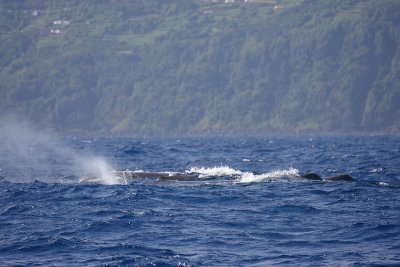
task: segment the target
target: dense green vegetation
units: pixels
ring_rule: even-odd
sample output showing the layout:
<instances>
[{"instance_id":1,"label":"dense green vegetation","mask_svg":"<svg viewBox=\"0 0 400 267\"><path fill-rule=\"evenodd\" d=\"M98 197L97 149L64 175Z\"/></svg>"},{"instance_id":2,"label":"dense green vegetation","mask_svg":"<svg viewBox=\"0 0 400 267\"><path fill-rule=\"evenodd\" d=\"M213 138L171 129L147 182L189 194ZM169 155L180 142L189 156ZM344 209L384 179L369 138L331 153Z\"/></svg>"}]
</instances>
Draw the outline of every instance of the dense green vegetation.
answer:
<instances>
[{"instance_id":1,"label":"dense green vegetation","mask_svg":"<svg viewBox=\"0 0 400 267\"><path fill-rule=\"evenodd\" d=\"M341 133L352 132L400 132L400 0L351 0L303 1L283 0L278 2L279 8L274 8L274 4L241 3L229 4L198 0L66 1L27 1L1 0L0 5L0 114L13 113L21 114L43 125L65 132L132 135L153 134L229 134L289 132Z\"/></svg>"}]
</instances>

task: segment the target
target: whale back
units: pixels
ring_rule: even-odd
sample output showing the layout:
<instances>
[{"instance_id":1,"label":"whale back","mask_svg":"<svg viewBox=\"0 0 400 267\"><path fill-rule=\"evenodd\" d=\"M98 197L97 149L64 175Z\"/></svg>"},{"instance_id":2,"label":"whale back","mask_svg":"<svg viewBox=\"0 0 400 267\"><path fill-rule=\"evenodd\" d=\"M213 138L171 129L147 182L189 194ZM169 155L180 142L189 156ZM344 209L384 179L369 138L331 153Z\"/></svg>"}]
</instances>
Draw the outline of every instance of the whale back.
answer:
<instances>
[{"instance_id":1,"label":"whale back","mask_svg":"<svg viewBox=\"0 0 400 267\"><path fill-rule=\"evenodd\" d=\"M324 180L335 181L355 181L355 179L349 175L347 174L339 174L341 175L329 176L324 178Z\"/></svg>"},{"instance_id":2,"label":"whale back","mask_svg":"<svg viewBox=\"0 0 400 267\"><path fill-rule=\"evenodd\" d=\"M128 171L118 171L114 172L116 176L121 177L128 179L152 178L154 178L164 180L179 180L183 181L187 180L191 180L199 178L199 175L183 174L178 174L159 172L148 172Z\"/></svg>"},{"instance_id":3,"label":"whale back","mask_svg":"<svg viewBox=\"0 0 400 267\"><path fill-rule=\"evenodd\" d=\"M301 177L306 179L309 180L316 180L318 181L323 179L318 175L314 173L307 173L301 176Z\"/></svg>"}]
</instances>

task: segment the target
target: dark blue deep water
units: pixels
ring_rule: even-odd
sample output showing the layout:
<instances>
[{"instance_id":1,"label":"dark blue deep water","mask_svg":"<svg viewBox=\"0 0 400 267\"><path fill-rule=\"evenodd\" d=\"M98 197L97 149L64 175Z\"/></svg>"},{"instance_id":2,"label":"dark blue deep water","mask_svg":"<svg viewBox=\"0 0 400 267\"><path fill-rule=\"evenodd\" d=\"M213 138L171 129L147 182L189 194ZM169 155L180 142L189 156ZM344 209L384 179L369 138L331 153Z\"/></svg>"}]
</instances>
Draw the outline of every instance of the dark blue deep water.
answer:
<instances>
[{"instance_id":1,"label":"dark blue deep water","mask_svg":"<svg viewBox=\"0 0 400 267\"><path fill-rule=\"evenodd\" d=\"M400 266L400 136L386 136L310 137L237 138L101 139L84 139L78 138L58 140L42 138L30 140L26 138L16 144L7 139L0 156L0 260L2 266L266 266L274 265L312 266ZM130 180L84 179L86 169L77 163L91 165L92 172L105 162L96 160L97 155L105 158L112 169L186 173L195 172L201 174L200 178L189 181L164 181L153 178ZM346 173L355 178L356 182L303 180L297 175L311 171L323 176Z\"/></svg>"}]
</instances>

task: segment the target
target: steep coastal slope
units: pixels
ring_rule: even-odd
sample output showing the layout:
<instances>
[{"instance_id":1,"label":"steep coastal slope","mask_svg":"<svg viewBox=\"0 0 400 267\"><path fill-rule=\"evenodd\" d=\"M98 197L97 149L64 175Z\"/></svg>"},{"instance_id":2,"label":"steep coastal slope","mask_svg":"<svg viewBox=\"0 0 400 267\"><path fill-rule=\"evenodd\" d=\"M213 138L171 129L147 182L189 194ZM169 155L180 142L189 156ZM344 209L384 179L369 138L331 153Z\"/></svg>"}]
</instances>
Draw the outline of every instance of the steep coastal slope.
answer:
<instances>
[{"instance_id":1,"label":"steep coastal slope","mask_svg":"<svg viewBox=\"0 0 400 267\"><path fill-rule=\"evenodd\" d=\"M304 132L327 133L371 132L398 133L400 129L400 18L400 2L395 0L369 1L350 0L308 1L266 1L262 3L236 1L232 4L184 0L137 0L133 1L41 1L3 1L0 5L0 114L15 113L23 115L42 125L66 132L132 135L153 134L161 135L222 133L239 134L247 133L260 134L279 132L299 133Z\"/></svg>"}]
</instances>

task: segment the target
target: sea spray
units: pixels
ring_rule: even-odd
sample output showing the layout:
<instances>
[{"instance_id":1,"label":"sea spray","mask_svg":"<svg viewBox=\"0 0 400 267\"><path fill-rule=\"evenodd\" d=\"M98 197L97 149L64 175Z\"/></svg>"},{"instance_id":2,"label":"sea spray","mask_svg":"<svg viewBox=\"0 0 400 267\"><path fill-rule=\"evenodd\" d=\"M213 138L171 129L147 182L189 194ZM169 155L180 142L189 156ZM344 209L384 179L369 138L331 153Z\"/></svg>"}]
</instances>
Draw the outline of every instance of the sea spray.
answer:
<instances>
[{"instance_id":1,"label":"sea spray","mask_svg":"<svg viewBox=\"0 0 400 267\"><path fill-rule=\"evenodd\" d=\"M298 178L300 177L299 172L299 170L291 167L291 168L283 170L275 170L268 172L260 174L256 174L249 172L247 172L243 173L243 174L239 180L239 181L243 183L260 182L266 180L272 180L284 178Z\"/></svg>"},{"instance_id":2,"label":"sea spray","mask_svg":"<svg viewBox=\"0 0 400 267\"><path fill-rule=\"evenodd\" d=\"M208 168L204 167L193 167L188 170L184 171L189 174L191 173L195 173L200 174L198 178L203 178L221 176L234 176L243 174L240 170L236 170L227 166L217 166Z\"/></svg>"},{"instance_id":3,"label":"sea spray","mask_svg":"<svg viewBox=\"0 0 400 267\"><path fill-rule=\"evenodd\" d=\"M123 182L114 175L111 167L104 158L89 154L84 155L80 153L61 141L52 131L40 130L34 125L14 115L0 118L0 139L3 143L0 147L0 160L1 176L12 182L31 182L35 180L39 180L43 182L61 182L63 177L81 177L96 176L97 182L107 184L114 184Z\"/></svg>"},{"instance_id":4,"label":"sea spray","mask_svg":"<svg viewBox=\"0 0 400 267\"><path fill-rule=\"evenodd\" d=\"M237 170L228 166L217 166L213 167L193 167L185 171L187 174L195 173L199 174L199 178L219 177L224 176L229 176L233 178L236 178L238 182L246 183L257 182L261 182L267 180L272 180L284 178L298 178L300 177L298 169L291 167L288 169L278 170L274 170L267 172L259 174Z\"/></svg>"},{"instance_id":5,"label":"sea spray","mask_svg":"<svg viewBox=\"0 0 400 267\"><path fill-rule=\"evenodd\" d=\"M123 184L127 184L126 179L117 176L114 171L104 158L97 156L91 156L81 157L80 155L78 162L82 171L83 175L80 175L79 182L84 182L99 183L108 185Z\"/></svg>"}]
</instances>

